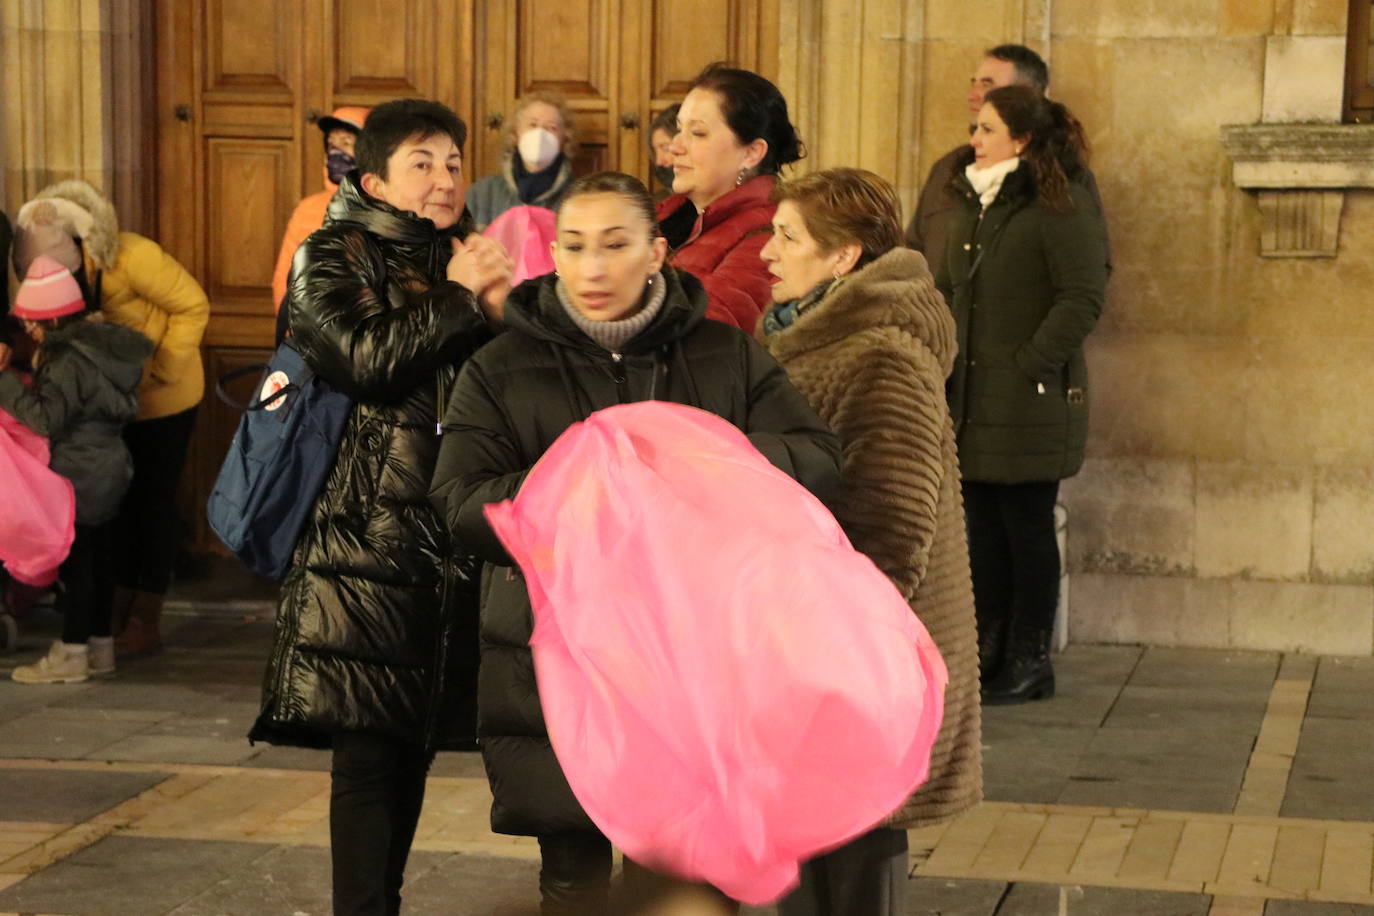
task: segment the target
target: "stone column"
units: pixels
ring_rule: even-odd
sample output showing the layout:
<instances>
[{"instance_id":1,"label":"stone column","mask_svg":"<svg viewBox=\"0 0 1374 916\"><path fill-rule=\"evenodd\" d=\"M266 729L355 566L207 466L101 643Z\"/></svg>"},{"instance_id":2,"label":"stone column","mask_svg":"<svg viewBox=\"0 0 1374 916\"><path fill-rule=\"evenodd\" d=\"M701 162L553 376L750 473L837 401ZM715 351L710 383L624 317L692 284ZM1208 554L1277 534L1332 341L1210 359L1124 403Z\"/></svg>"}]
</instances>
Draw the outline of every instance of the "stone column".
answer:
<instances>
[{"instance_id":1,"label":"stone column","mask_svg":"<svg viewBox=\"0 0 1374 916\"><path fill-rule=\"evenodd\" d=\"M144 109L152 95L146 41L151 24L147 0L0 0L0 86L3 99L0 132L3 136L4 166L0 182L0 204L11 214L48 183L71 178L83 178L113 198L124 225L140 229L147 202L144 187L148 157L142 154L149 136Z\"/></svg>"},{"instance_id":2,"label":"stone column","mask_svg":"<svg viewBox=\"0 0 1374 916\"><path fill-rule=\"evenodd\" d=\"M6 140L6 209L12 211L48 183L67 178L82 178L101 188L108 186L110 153L104 92L106 81L106 37L101 26L102 0L0 0L3 4L4 116Z\"/></svg>"}]
</instances>

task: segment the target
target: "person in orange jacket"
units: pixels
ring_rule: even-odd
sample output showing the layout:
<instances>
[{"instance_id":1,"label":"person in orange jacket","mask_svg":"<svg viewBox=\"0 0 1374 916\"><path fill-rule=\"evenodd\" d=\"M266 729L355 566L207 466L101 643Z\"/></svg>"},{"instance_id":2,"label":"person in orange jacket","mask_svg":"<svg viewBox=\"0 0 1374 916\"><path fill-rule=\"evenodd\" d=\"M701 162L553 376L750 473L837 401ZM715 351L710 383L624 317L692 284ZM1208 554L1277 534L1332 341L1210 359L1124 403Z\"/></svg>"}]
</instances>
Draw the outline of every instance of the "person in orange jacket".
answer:
<instances>
[{"instance_id":1,"label":"person in orange jacket","mask_svg":"<svg viewBox=\"0 0 1374 916\"><path fill-rule=\"evenodd\" d=\"M294 254L301 243L313 232L321 227L328 206L342 178L357 165L354 156L356 139L371 109L359 106L345 106L336 109L330 116L320 118L317 123L323 134L326 155L325 168L325 189L302 199L292 213L280 247L271 283L274 310L279 309L285 295L287 282Z\"/></svg>"}]
</instances>

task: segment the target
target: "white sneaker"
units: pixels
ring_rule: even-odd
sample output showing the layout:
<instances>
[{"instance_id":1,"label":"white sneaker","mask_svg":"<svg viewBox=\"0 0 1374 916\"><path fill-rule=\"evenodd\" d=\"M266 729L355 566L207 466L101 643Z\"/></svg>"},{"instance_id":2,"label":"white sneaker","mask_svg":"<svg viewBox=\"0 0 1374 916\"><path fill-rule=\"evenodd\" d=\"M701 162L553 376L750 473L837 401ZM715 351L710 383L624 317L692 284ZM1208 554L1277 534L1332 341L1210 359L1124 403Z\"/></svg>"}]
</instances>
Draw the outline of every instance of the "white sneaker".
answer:
<instances>
[{"instance_id":1,"label":"white sneaker","mask_svg":"<svg viewBox=\"0 0 1374 916\"><path fill-rule=\"evenodd\" d=\"M12 679L16 682L26 684L76 683L86 681L89 675L88 652L68 652L61 640L55 640L48 653L33 664L16 667L12 673Z\"/></svg>"},{"instance_id":2,"label":"white sneaker","mask_svg":"<svg viewBox=\"0 0 1374 916\"><path fill-rule=\"evenodd\" d=\"M88 650L87 655L89 675L93 677L114 675L115 670L115 657L114 642L112 637L91 637L87 642Z\"/></svg>"}]
</instances>

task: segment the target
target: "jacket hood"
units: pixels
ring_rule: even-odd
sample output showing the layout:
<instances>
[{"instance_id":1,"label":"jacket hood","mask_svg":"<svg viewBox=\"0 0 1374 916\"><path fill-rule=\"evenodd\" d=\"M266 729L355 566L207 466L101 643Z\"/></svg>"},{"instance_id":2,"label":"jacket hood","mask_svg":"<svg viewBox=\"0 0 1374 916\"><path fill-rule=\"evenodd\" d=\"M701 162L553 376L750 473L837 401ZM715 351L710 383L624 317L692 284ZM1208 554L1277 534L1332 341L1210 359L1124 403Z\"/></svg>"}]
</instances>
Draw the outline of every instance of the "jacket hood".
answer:
<instances>
[{"instance_id":1,"label":"jacket hood","mask_svg":"<svg viewBox=\"0 0 1374 916\"><path fill-rule=\"evenodd\" d=\"M87 182L76 179L56 183L42 190L35 196L34 201L48 199L58 201L58 226L73 236L81 239L84 251L98 269L110 269L115 261L119 246L117 218L112 204ZM21 208L21 226L23 212Z\"/></svg>"},{"instance_id":2,"label":"jacket hood","mask_svg":"<svg viewBox=\"0 0 1374 916\"><path fill-rule=\"evenodd\" d=\"M924 257L920 253L899 246L879 257L832 288L818 304L801 314L792 325L769 337L767 343L779 360L826 346L869 328L891 327L910 335L930 349L947 377L951 372L957 352L956 329L952 314L936 288Z\"/></svg>"},{"instance_id":3,"label":"jacket hood","mask_svg":"<svg viewBox=\"0 0 1374 916\"><path fill-rule=\"evenodd\" d=\"M575 325L558 299L555 273L528 280L512 291L505 305L504 320L507 327L537 339L596 352L605 352ZM658 276L667 286L661 310L648 325L625 345L625 353L640 353L649 351L683 337L705 318L708 299L700 280L666 265Z\"/></svg>"},{"instance_id":4,"label":"jacket hood","mask_svg":"<svg viewBox=\"0 0 1374 916\"><path fill-rule=\"evenodd\" d=\"M105 321L97 315L68 324L49 333L43 345L45 350L69 348L79 353L95 366L122 394L134 394L142 377L144 360L154 352L154 344L141 333L114 323Z\"/></svg>"},{"instance_id":5,"label":"jacket hood","mask_svg":"<svg viewBox=\"0 0 1374 916\"><path fill-rule=\"evenodd\" d=\"M466 236L472 229L471 217L465 209L454 226L443 230L438 229L432 220L397 208L368 194L361 188L359 171L355 170L347 175L336 191L326 212L326 224L337 222L348 222L356 224L373 234L401 244L431 244L443 239Z\"/></svg>"}]
</instances>

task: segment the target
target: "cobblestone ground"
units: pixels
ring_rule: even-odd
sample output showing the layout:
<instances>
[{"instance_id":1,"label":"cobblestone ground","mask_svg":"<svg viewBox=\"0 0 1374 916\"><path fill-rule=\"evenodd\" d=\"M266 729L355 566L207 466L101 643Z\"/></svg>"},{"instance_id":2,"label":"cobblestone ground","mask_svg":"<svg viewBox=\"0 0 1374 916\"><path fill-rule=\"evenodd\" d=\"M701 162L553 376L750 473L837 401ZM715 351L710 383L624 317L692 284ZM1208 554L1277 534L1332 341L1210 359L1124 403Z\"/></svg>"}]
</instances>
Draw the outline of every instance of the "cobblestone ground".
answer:
<instances>
[{"instance_id":1,"label":"cobblestone ground","mask_svg":"<svg viewBox=\"0 0 1374 916\"><path fill-rule=\"evenodd\" d=\"M1264 914L1275 916L1374 914L1374 797L1373 660L1075 645L1058 657L1059 696L1047 702L985 711L986 804L950 826L913 832L909 913L949 916ZM174 592L166 615L168 650L156 658L124 664L114 679L51 687L19 686L8 680L9 668L39 654L58 630L52 611L40 609L22 620L22 649L0 659L0 915L328 914L327 754L247 744L271 628L271 588L217 564L209 577ZM499 916L537 913L537 851L532 842L488 832L486 783L475 755L443 754L436 761L407 877L406 912Z\"/></svg>"}]
</instances>

